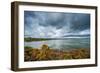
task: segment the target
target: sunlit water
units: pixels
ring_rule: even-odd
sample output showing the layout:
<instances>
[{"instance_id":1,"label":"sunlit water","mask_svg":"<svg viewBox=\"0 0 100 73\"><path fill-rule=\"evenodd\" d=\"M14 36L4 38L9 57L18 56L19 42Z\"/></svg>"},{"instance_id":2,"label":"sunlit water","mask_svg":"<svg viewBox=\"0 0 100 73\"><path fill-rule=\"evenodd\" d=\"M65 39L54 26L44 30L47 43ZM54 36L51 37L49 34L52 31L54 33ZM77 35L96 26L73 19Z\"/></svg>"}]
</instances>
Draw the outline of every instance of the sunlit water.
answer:
<instances>
[{"instance_id":1,"label":"sunlit water","mask_svg":"<svg viewBox=\"0 0 100 73\"><path fill-rule=\"evenodd\" d=\"M40 48L43 44L47 44L50 48L62 50L61 49L65 50L64 49L68 50L71 49L77 49L82 48L89 49L90 47L90 38L65 38L67 39L59 40L50 40L40 41L26 42L25 41L24 46L29 46L35 48Z\"/></svg>"}]
</instances>

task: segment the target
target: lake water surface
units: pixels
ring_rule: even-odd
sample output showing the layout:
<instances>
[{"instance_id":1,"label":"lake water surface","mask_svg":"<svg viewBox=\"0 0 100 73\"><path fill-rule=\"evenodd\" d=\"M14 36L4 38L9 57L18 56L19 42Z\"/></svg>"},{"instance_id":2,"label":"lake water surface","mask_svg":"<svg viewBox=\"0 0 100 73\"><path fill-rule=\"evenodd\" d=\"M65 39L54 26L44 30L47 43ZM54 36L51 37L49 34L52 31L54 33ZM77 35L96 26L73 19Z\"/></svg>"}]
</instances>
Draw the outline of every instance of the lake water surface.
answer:
<instances>
[{"instance_id":1,"label":"lake water surface","mask_svg":"<svg viewBox=\"0 0 100 73\"><path fill-rule=\"evenodd\" d=\"M62 50L67 49L65 50L69 49L67 50L72 49L77 49L82 48L89 49L90 47L90 38L66 38L64 39L60 40L62 39L58 40L52 40L38 41L26 42L25 41L24 46L29 46L35 48L40 48L43 44L47 44L50 48Z\"/></svg>"}]
</instances>

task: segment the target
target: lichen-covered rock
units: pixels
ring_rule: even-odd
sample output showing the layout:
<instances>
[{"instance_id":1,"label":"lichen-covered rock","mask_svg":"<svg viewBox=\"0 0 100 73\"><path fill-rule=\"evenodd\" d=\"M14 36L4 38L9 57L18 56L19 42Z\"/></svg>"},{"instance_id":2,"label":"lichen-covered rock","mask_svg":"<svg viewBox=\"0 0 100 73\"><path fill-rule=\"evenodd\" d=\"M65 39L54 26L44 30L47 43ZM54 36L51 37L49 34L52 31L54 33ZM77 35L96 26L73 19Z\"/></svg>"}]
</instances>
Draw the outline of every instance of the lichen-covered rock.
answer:
<instances>
[{"instance_id":1,"label":"lichen-covered rock","mask_svg":"<svg viewBox=\"0 0 100 73\"><path fill-rule=\"evenodd\" d=\"M56 50L58 49L49 48L49 46L45 44L44 44L40 47L42 48L37 48L25 47L24 54L24 60L27 61L36 61L49 60L62 60L67 59L65 60L69 59L67 60L72 59L83 59L90 58L90 53L89 49L74 49L69 51L67 50Z\"/></svg>"},{"instance_id":2,"label":"lichen-covered rock","mask_svg":"<svg viewBox=\"0 0 100 73\"><path fill-rule=\"evenodd\" d=\"M43 44L41 48L43 50L49 50L49 46L45 44Z\"/></svg>"}]
</instances>

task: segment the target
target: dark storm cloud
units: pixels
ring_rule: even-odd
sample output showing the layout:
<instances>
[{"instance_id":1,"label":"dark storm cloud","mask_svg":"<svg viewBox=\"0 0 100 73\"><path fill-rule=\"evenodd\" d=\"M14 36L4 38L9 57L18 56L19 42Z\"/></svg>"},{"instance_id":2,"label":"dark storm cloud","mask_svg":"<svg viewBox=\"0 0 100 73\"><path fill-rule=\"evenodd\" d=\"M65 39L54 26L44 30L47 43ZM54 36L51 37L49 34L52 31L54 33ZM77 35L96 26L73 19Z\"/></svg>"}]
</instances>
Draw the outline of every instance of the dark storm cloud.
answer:
<instances>
[{"instance_id":1,"label":"dark storm cloud","mask_svg":"<svg viewBox=\"0 0 100 73\"><path fill-rule=\"evenodd\" d=\"M85 32L89 34L90 24L90 16L89 14L75 13L67 13L51 12L46 12L30 11L25 11L24 16L25 29L25 33L26 35L29 34L33 36L34 37L40 36L43 37L41 36L48 37L52 37L52 35L56 34L56 36L62 36L67 34L71 34L75 33L76 34L80 34L80 31L83 35ZM40 33L42 34L39 34Z\"/></svg>"},{"instance_id":2,"label":"dark storm cloud","mask_svg":"<svg viewBox=\"0 0 100 73\"><path fill-rule=\"evenodd\" d=\"M73 18L72 22L71 20L71 25L70 25L72 29L72 31L78 30L81 31L79 30L89 29L90 27L90 15L86 14L76 14ZM76 18L76 19L75 20L75 18Z\"/></svg>"}]
</instances>

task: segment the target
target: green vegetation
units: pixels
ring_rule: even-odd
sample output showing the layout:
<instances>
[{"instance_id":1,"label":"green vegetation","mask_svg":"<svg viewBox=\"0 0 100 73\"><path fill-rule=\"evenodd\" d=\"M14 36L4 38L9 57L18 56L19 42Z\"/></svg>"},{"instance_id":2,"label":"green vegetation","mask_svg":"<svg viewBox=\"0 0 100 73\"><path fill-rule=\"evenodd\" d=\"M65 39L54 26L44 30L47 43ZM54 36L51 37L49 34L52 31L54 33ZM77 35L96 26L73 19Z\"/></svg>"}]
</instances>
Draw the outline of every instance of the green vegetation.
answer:
<instances>
[{"instance_id":1,"label":"green vegetation","mask_svg":"<svg viewBox=\"0 0 100 73\"><path fill-rule=\"evenodd\" d=\"M65 38L35 38L27 37L29 38L24 38L25 43L26 42L38 41L42 41L55 40L65 40Z\"/></svg>"},{"instance_id":2,"label":"green vegetation","mask_svg":"<svg viewBox=\"0 0 100 73\"><path fill-rule=\"evenodd\" d=\"M28 37L30 38L24 38L24 41L28 42L35 41L44 41L51 40L51 38L34 38Z\"/></svg>"},{"instance_id":3,"label":"green vegetation","mask_svg":"<svg viewBox=\"0 0 100 73\"><path fill-rule=\"evenodd\" d=\"M62 51L64 50L60 51L62 50L56 50L51 48L50 49L48 45L44 44L44 46L43 44L41 48L34 48L26 46L24 52L24 60L27 61L35 61L48 60L60 60L67 59L65 60L70 59L83 59L90 58L90 53L88 49L76 49L68 51L66 50Z\"/></svg>"}]
</instances>

